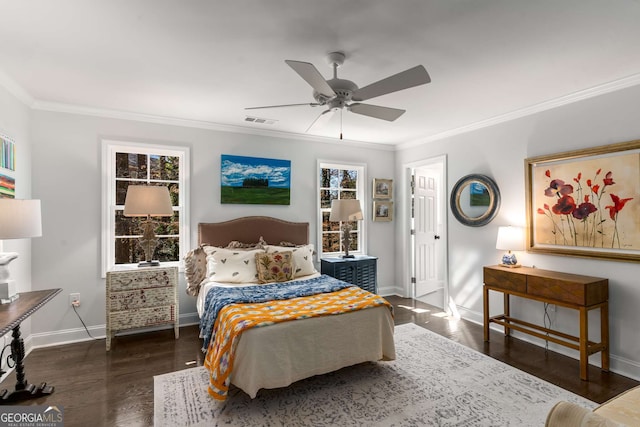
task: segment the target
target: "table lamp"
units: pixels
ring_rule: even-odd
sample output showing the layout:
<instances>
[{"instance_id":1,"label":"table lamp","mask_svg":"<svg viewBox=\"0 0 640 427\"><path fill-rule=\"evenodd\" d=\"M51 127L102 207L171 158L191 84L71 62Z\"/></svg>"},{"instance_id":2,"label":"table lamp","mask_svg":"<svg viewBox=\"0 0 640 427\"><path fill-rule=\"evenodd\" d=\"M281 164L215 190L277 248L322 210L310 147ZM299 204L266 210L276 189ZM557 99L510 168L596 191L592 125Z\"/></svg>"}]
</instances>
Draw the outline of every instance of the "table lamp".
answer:
<instances>
[{"instance_id":1,"label":"table lamp","mask_svg":"<svg viewBox=\"0 0 640 427\"><path fill-rule=\"evenodd\" d=\"M138 267L148 267L160 265L159 261L152 259L158 240L154 231L154 225L155 221L151 221L151 217L173 216L173 210L168 187L164 186L130 185L127 190L124 209L124 216L131 217L146 217L146 220L142 222L143 233L139 243L143 250L145 255L145 261L139 263Z\"/></svg>"},{"instance_id":2,"label":"table lamp","mask_svg":"<svg viewBox=\"0 0 640 427\"><path fill-rule=\"evenodd\" d=\"M520 267L515 254L511 253L511 251L520 251L524 250L524 235L522 227L508 226L500 226L498 229L498 234L496 244L496 249L509 251L508 253L503 255L501 265L505 267Z\"/></svg>"},{"instance_id":3,"label":"table lamp","mask_svg":"<svg viewBox=\"0 0 640 427\"><path fill-rule=\"evenodd\" d=\"M41 205L40 200L25 200L4 198L0 198L0 240L38 237L42 235L41 214ZM15 281L10 278L9 263L18 257L18 253L14 252L0 252L0 302L5 303L13 301L18 296Z\"/></svg>"},{"instance_id":4,"label":"table lamp","mask_svg":"<svg viewBox=\"0 0 640 427\"><path fill-rule=\"evenodd\" d=\"M341 258L354 258L354 256L349 254L349 250L351 239L351 232L353 228L350 222L352 221L363 220L363 215L361 209L360 202L356 199L343 199L332 201L329 221L335 222L342 221L342 241L345 249L345 253Z\"/></svg>"}]
</instances>

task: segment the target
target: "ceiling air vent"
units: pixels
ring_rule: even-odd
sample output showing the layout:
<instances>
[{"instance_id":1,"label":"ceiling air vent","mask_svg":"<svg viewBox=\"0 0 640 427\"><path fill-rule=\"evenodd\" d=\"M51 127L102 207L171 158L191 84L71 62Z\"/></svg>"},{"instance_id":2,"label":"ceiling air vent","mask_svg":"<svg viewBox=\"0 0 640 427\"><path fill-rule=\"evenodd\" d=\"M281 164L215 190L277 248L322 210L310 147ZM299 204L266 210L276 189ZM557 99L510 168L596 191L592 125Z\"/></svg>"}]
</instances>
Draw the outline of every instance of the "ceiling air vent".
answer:
<instances>
[{"instance_id":1,"label":"ceiling air vent","mask_svg":"<svg viewBox=\"0 0 640 427\"><path fill-rule=\"evenodd\" d=\"M263 124L272 125L274 124L278 121L273 119L257 118L259 117L246 116L245 121L254 123L259 124Z\"/></svg>"}]
</instances>

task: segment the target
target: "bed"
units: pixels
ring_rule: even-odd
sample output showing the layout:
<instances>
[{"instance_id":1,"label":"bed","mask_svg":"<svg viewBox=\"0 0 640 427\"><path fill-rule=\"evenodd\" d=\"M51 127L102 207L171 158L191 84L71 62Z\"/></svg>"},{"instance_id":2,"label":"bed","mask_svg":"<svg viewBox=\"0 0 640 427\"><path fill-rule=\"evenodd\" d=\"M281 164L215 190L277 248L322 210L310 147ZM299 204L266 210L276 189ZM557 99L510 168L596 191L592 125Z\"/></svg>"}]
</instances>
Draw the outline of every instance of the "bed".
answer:
<instances>
[{"instance_id":1,"label":"bed","mask_svg":"<svg viewBox=\"0 0 640 427\"><path fill-rule=\"evenodd\" d=\"M378 306L346 313L294 320L245 330L238 339L230 382L254 399L259 389L285 387L299 380L312 376L326 373L363 362L395 359L395 349L393 337L394 325L392 312L388 306ZM210 270L215 270L210 261L219 255L211 254L211 248L236 248L250 253L257 246L266 250L290 248L308 251L311 247L308 243L309 223L291 222L265 216L253 216L217 223L200 223L198 227L199 247L190 253L185 260L185 272L189 294L197 297L198 312L202 319L207 316L205 309L206 296L212 289L228 287L239 288L257 285L251 282L230 283L208 275L207 262ZM321 275L316 271L311 258L311 267L305 260L304 269L292 279L300 284L315 280Z\"/></svg>"}]
</instances>

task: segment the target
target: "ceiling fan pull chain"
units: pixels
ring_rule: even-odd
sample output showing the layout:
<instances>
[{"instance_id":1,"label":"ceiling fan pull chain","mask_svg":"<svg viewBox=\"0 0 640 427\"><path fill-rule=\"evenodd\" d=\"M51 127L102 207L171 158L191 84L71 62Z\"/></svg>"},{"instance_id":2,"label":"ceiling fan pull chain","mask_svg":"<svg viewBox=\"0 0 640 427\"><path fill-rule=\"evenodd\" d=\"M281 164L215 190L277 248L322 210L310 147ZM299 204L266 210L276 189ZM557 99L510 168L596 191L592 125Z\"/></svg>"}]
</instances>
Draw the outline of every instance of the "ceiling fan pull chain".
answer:
<instances>
[{"instance_id":1,"label":"ceiling fan pull chain","mask_svg":"<svg viewBox=\"0 0 640 427\"><path fill-rule=\"evenodd\" d=\"M342 123L343 111L341 108L340 113L340 140L344 139L343 138L342 127Z\"/></svg>"}]
</instances>

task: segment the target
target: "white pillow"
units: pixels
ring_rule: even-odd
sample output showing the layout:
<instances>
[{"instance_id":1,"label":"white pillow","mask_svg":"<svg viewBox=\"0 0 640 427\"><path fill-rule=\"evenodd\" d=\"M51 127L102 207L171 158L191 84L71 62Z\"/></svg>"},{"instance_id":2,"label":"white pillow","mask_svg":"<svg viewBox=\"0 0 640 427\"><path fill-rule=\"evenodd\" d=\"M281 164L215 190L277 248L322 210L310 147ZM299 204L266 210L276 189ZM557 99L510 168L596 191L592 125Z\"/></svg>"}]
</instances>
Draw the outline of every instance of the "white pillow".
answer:
<instances>
[{"instance_id":1,"label":"white pillow","mask_svg":"<svg viewBox=\"0 0 640 427\"><path fill-rule=\"evenodd\" d=\"M263 246L268 253L277 252L292 251L293 255L294 271L294 277L299 277L317 273L313 260L314 248L313 244L307 244L294 247L267 245Z\"/></svg>"},{"instance_id":2,"label":"white pillow","mask_svg":"<svg viewBox=\"0 0 640 427\"><path fill-rule=\"evenodd\" d=\"M207 273L210 280L218 282L237 283L258 282L255 258L256 254L266 252L262 249L248 250L243 250L219 248L213 248L207 258Z\"/></svg>"}]
</instances>

